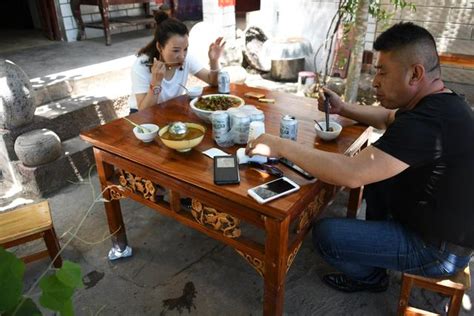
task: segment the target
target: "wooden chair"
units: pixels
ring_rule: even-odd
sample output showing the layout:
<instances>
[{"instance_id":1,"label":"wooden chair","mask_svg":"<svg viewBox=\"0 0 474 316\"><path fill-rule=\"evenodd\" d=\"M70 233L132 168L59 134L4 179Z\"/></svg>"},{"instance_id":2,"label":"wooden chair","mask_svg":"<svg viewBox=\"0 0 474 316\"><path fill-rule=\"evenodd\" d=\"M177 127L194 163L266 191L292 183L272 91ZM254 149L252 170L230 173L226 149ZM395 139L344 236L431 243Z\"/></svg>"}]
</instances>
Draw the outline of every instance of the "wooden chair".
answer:
<instances>
[{"instance_id":1,"label":"wooden chair","mask_svg":"<svg viewBox=\"0 0 474 316\"><path fill-rule=\"evenodd\" d=\"M465 291L470 288L471 283L469 266L463 270L452 276L445 278L430 278L403 273L401 291L397 315L438 315L433 313L409 306L408 303L412 286L416 286L447 295L451 298L447 315L450 316L458 315L460 310L463 296Z\"/></svg>"},{"instance_id":2,"label":"wooden chair","mask_svg":"<svg viewBox=\"0 0 474 316\"><path fill-rule=\"evenodd\" d=\"M60 247L53 225L48 201L44 201L39 203L28 205L6 213L0 213L0 245L4 248L8 248L22 244L37 239L43 238L48 249L20 258L26 263L49 256L53 260L57 255L60 249ZM58 268L62 266L62 260L59 255L54 262L54 266Z\"/></svg>"}]
</instances>

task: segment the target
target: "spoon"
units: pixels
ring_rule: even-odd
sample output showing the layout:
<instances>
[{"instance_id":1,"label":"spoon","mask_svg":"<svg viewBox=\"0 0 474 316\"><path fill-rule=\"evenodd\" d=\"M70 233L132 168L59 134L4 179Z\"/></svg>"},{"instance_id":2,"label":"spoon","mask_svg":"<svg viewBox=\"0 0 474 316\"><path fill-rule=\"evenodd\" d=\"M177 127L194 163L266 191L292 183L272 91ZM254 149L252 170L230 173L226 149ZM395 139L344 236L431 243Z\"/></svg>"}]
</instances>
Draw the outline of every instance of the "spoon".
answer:
<instances>
[{"instance_id":1,"label":"spoon","mask_svg":"<svg viewBox=\"0 0 474 316\"><path fill-rule=\"evenodd\" d=\"M317 120L315 120L313 121L317 124L321 131L324 131L323 127L319 124Z\"/></svg>"},{"instance_id":2,"label":"spoon","mask_svg":"<svg viewBox=\"0 0 474 316\"><path fill-rule=\"evenodd\" d=\"M132 125L138 128L138 131L141 133L150 133L150 130L149 129L137 124L134 122L124 117L123 119L124 119Z\"/></svg>"},{"instance_id":3,"label":"spoon","mask_svg":"<svg viewBox=\"0 0 474 316\"><path fill-rule=\"evenodd\" d=\"M189 90L183 85L179 83L178 84L178 85L185 89L187 94L189 95Z\"/></svg>"}]
</instances>

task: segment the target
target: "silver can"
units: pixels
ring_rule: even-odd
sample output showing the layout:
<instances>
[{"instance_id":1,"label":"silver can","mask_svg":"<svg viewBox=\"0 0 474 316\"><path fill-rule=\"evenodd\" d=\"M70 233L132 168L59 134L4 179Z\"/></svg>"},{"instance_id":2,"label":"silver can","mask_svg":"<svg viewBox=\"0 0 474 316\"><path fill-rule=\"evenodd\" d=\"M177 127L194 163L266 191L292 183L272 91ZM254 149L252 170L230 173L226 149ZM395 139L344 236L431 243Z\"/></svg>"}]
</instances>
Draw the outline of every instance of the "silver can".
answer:
<instances>
[{"instance_id":1,"label":"silver can","mask_svg":"<svg viewBox=\"0 0 474 316\"><path fill-rule=\"evenodd\" d=\"M216 111L211 114L212 130L213 138L218 145L224 147L233 146L233 141L232 137L230 134L230 125L229 114L225 111Z\"/></svg>"},{"instance_id":2,"label":"silver can","mask_svg":"<svg viewBox=\"0 0 474 316\"><path fill-rule=\"evenodd\" d=\"M218 76L218 92L223 94L227 94L230 93L230 79L229 74L225 71L219 71Z\"/></svg>"},{"instance_id":3,"label":"silver can","mask_svg":"<svg viewBox=\"0 0 474 316\"><path fill-rule=\"evenodd\" d=\"M295 117L289 115L285 115L281 118L280 125L280 137L296 141L297 137L298 129L298 122Z\"/></svg>"},{"instance_id":4,"label":"silver can","mask_svg":"<svg viewBox=\"0 0 474 316\"><path fill-rule=\"evenodd\" d=\"M233 114L232 121L233 122L232 129L234 143L239 144L246 144L248 141L249 130L250 124L250 116L249 116L244 113L240 112Z\"/></svg>"},{"instance_id":5,"label":"silver can","mask_svg":"<svg viewBox=\"0 0 474 316\"><path fill-rule=\"evenodd\" d=\"M258 109L257 109L253 111L252 112L250 116L252 122L257 121L265 122L265 116L263 111Z\"/></svg>"}]
</instances>

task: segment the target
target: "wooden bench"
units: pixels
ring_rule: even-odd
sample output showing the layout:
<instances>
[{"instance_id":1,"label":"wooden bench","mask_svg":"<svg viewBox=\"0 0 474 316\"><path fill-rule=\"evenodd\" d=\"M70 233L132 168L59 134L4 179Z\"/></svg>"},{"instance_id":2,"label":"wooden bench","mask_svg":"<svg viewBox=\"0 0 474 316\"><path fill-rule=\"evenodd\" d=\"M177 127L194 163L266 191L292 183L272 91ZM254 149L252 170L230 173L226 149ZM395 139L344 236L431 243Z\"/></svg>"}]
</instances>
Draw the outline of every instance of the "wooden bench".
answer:
<instances>
[{"instance_id":1,"label":"wooden bench","mask_svg":"<svg viewBox=\"0 0 474 316\"><path fill-rule=\"evenodd\" d=\"M43 238L48 249L20 258L26 263L49 256L53 260L57 256L54 262L54 266L58 268L62 266L62 260L60 256L57 257L60 247L53 225L48 201L44 201L39 203L28 205L6 213L0 213L0 245L4 248L8 248L22 244L37 239Z\"/></svg>"},{"instance_id":2,"label":"wooden bench","mask_svg":"<svg viewBox=\"0 0 474 316\"><path fill-rule=\"evenodd\" d=\"M155 22L150 10L150 2L153 0L71 0L71 6L72 12L78 27L78 31L77 40L85 40L85 27L87 27L103 29L106 42L106 45L111 45L111 30L119 27L135 25L145 25L149 27L153 26ZM136 4L143 4L145 15L143 16L139 16L129 17L129 16L113 18L113 19L109 17L109 5ZM102 19L102 23L98 22L84 23L82 19L80 8L81 5L91 5L98 6L100 14Z\"/></svg>"},{"instance_id":3,"label":"wooden bench","mask_svg":"<svg viewBox=\"0 0 474 316\"><path fill-rule=\"evenodd\" d=\"M447 315L450 316L458 315L460 310L463 296L465 291L470 288L471 283L469 267L466 267L465 269L452 276L444 278L430 278L403 273L401 291L397 315L438 315L433 313L409 306L408 303L412 286L416 286L422 288L447 295L451 298Z\"/></svg>"}]
</instances>

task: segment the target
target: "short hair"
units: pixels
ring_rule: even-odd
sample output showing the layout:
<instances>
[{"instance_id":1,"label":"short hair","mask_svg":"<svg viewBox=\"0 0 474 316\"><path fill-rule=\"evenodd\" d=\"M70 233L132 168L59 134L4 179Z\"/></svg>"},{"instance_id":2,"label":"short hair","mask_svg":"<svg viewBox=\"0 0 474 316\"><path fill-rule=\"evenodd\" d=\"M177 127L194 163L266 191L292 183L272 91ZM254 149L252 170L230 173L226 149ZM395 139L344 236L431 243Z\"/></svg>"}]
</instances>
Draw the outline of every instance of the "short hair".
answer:
<instances>
[{"instance_id":1,"label":"short hair","mask_svg":"<svg viewBox=\"0 0 474 316\"><path fill-rule=\"evenodd\" d=\"M392 26L378 36L373 46L376 51L387 52L394 52L404 59L403 61L415 62L422 63L427 73L433 72L437 75L440 75L440 63L435 41L433 36L426 29L411 22L401 22Z\"/></svg>"}]
</instances>

